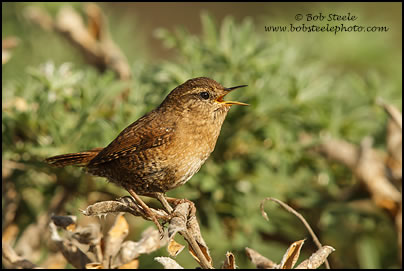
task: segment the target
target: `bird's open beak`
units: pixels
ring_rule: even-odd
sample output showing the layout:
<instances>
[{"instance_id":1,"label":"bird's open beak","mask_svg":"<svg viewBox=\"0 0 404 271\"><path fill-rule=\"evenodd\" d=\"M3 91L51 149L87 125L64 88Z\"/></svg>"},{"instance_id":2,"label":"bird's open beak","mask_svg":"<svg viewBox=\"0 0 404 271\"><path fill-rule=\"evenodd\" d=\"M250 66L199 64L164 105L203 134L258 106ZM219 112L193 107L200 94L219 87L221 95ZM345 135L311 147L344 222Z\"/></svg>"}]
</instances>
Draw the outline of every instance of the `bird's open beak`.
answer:
<instances>
[{"instance_id":1,"label":"bird's open beak","mask_svg":"<svg viewBox=\"0 0 404 271\"><path fill-rule=\"evenodd\" d=\"M245 103L234 101L224 101L223 98L232 91L238 88L245 87L248 85L239 85L241 86L237 86L229 88L225 88L226 91L229 91L223 95L218 97L216 100L216 102L228 105L241 105L246 106L250 105Z\"/></svg>"}]
</instances>

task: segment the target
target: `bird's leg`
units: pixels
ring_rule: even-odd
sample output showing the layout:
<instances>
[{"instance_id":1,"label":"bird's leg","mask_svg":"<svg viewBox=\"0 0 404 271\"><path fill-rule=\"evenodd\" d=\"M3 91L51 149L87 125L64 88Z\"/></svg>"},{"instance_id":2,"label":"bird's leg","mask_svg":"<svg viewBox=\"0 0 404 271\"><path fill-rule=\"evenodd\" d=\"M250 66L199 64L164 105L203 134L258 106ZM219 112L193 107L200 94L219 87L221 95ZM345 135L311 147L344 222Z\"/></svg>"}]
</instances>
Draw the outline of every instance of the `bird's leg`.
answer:
<instances>
[{"instance_id":1,"label":"bird's leg","mask_svg":"<svg viewBox=\"0 0 404 271\"><path fill-rule=\"evenodd\" d=\"M164 234L162 227L158 221L156 216L150 209L143 201L134 191L133 189L129 188L127 188L127 190L137 203L141 206L143 210L153 222L154 222L158 229L161 236L165 235Z\"/></svg>"},{"instance_id":2,"label":"bird's leg","mask_svg":"<svg viewBox=\"0 0 404 271\"><path fill-rule=\"evenodd\" d=\"M173 209L166 199L166 198L165 194L160 192L156 192L155 195L156 197L161 203L170 215L172 213Z\"/></svg>"},{"instance_id":3,"label":"bird's leg","mask_svg":"<svg viewBox=\"0 0 404 271\"><path fill-rule=\"evenodd\" d=\"M119 198L116 200L126 204L132 208L135 209L135 215L137 216L139 215L143 217L144 219L149 220L148 214L141 208L139 206L135 199L131 196L124 196Z\"/></svg>"},{"instance_id":4,"label":"bird's leg","mask_svg":"<svg viewBox=\"0 0 404 271\"><path fill-rule=\"evenodd\" d=\"M160 192L153 192L149 193L142 194L145 196L151 197L156 199L160 201L160 202L169 214L171 214L173 210L173 209L166 199L166 197L164 193Z\"/></svg>"}]
</instances>

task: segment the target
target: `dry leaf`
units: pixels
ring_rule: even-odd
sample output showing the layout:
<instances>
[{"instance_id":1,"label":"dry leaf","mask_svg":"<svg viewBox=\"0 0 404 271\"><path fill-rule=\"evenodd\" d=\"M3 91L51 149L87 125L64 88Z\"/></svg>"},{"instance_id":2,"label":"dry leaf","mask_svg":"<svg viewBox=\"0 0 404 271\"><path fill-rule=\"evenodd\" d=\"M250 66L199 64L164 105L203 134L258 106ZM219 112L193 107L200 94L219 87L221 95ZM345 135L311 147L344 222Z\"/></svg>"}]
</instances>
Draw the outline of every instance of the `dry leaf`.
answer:
<instances>
[{"instance_id":1,"label":"dry leaf","mask_svg":"<svg viewBox=\"0 0 404 271\"><path fill-rule=\"evenodd\" d=\"M54 22L52 18L44 9L40 8L37 6L28 6L24 11L24 17L28 20L35 24L39 25L42 29L49 31L53 29L54 25Z\"/></svg>"},{"instance_id":2,"label":"dry leaf","mask_svg":"<svg viewBox=\"0 0 404 271\"><path fill-rule=\"evenodd\" d=\"M19 229L17 225L16 224L12 224L8 226L3 230L2 238L2 242L9 243L15 242L14 241L19 231Z\"/></svg>"},{"instance_id":3,"label":"dry leaf","mask_svg":"<svg viewBox=\"0 0 404 271\"><path fill-rule=\"evenodd\" d=\"M195 240L200 248L205 257L209 263L210 264L212 264L212 259L210 255L209 250L203 238L202 237L200 230L199 225L195 216L193 216L189 219L188 224L188 230L190 234ZM192 248L190 244L189 249L189 250L194 258L197 259L198 263L200 262Z\"/></svg>"},{"instance_id":4,"label":"dry leaf","mask_svg":"<svg viewBox=\"0 0 404 271\"><path fill-rule=\"evenodd\" d=\"M135 216L140 216L142 215L134 208L130 206L134 203L129 201L125 200L125 198L121 198L120 200L108 201L104 201L98 202L88 206L85 210L80 210L84 216L96 216L101 217L111 213L116 214L116 213L125 212L129 213ZM167 213L162 210L158 210L151 208L149 209L158 216L167 216Z\"/></svg>"},{"instance_id":5,"label":"dry leaf","mask_svg":"<svg viewBox=\"0 0 404 271\"><path fill-rule=\"evenodd\" d=\"M389 155L386 163L390 171L393 178L397 183L401 184L402 176L402 131L394 121L391 118L388 123L386 140L387 146L387 150Z\"/></svg>"},{"instance_id":6,"label":"dry leaf","mask_svg":"<svg viewBox=\"0 0 404 271\"><path fill-rule=\"evenodd\" d=\"M153 227L148 227L142 234L142 238L138 242L128 241L124 242L121 246L121 249L119 253L119 260L123 263L127 263L138 257L139 255L143 254L147 254L152 252L158 249L163 246L167 243L167 238L160 239L160 235L157 229Z\"/></svg>"},{"instance_id":7,"label":"dry leaf","mask_svg":"<svg viewBox=\"0 0 404 271\"><path fill-rule=\"evenodd\" d=\"M135 259L131 261L118 267L118 269L138 269L139 264L139 260L137 259Z\"/></svg>"},{"instance_id":8,"label":"dry leaf","mask_svg":"<svg viewBox=\"0 0 404 271\"><path fill-rule=\"evenodd\" d=\"M235 259L234 255L230 252L227 252L226 254L226 258L223 264L221 269L236 269Z\"/></svg>"},{"instance_id":9,"label":"dry leaf","mask_svg":"<svg viewBox=\"0 0 404 271\"><path fill-rule=\"evenodd\" d=\"M300 253L300 251L303 245L305 240L301 240L293 243L290 246L287 250L283 257L281 262L279 266L280 269L292 269L299 257Z\"/></svg>"},{"instance_id":10,"label":"dry leaf","mask_svg":"<svg viewBox=\"0 0 404 271\"><path fill-rule=\"evenodd\" d=\"M319 267L325 262L327 258L335 249L330 246L323 246L313 254L311 255L309 259L304 261L297 266L296 269L315 269Z\"/></svg>"},{"instance_id":11,"label":"dry leaf","mask_svg":"<svg viewBox=\"0 0 404 271\"><path fill-rule=\"evenodd\" d=\"M90 224L85 227L78 227L76 231L73 233L72 237L78 241L83 244L97 244L99 243L102 236L101 229L100 231L100 226L101 225L92 223L93 224Z\"/></svg>"},{"instance_id":12,"label":"dry leaf","mask_svg":"<svg viewBox=\"0 0 404 271\"><path fill-rule=\"evenodd\" d=\"M164 269L184 269L183 267L179 265L176 261L168 257L155 257L154 259L158 262L164 266Z\"/></svg>"},{"instance_id":13,"label":"dry leaf","mask_svg":"<svg viewBox=\"0 0 404 271\"><path fill-rule=\"evenodd\" d=\"M177 232L184 231L187 229L187 218L189 214L189 204L187 203L182 203L178 205L177 205L175 209L172 214L172 218L169 225L168 230L168 238L170 239L174 238L174 237Z\"/></svg>"},{"instance_id":14,"label":"dry leaf","mask_svg":"<svg viewBox=\"0 0 404 271\"><path fill-rule=\"evenodd\" d=\"M85 268L88 269L103 269L103 267L101 263L89 263L85 265Z\"/></svg>"},{"instance_id":15,"label":"dry leaf","mask_svg":"<svg viewBox=\"0 0 404 271\"><path fill-rule=\"evenodd\" d=\"M30 269L37 268L37 266L31 262L17 255L10 245L7 243L3 242L2 245L2 258L4 267L8 269Z\"/></svg>"},{"instance_id":16,"label":"dry leaf","mask_svg":"<svg viewBox=\"0 0 404 271\"><path fill-rule=\"evenodd\" d=\"M210 264L212 264L212 260L209 253L208 247L205 246L200 244L197 241L197 243L203 254L209 263ZM189 251L190 253L197 262L200 263L200 261L196 254L194 250L193 250L191 245L189 245Z\"/></svg>"},{"instance_id":17,"label":"dry leaf","mask_svg":"<svg viewBox=\"0 0 404 271\"><path fill-rule=\"evenodd\" d=\"M69 240L66 240L62 241L57 241L55 242L58 247L60 252L62 252L62 253L68 262L76 268L81 269L85 268L86 264L91 263L91 261L87 256L87 255L71 242Z\"/></svg>"},{"instance_id":18,"label":"dry leaf","mask_svg":"<svg viewBox=\"0 0 404 271\"><path fill-rule=\"evenodd\" d=\"M119 251L122 243L128 234L129 232L129 225L124 217L123 213L120 213L116 218L113 225L107 234L105 238L105 242L104 259L103 264L106 268L111 266L112 262L110 262L111 258L114 258Z\"/></svg>"},{"instance_id":19,"label":"dry leaf","mask_svg":"<svg viewBox=\"0 0 404 271\"><path fill-rule=\"evenodd\" d=\"M119 214L116 218L114 225L113 225L108 233L107 237L108 236L112 238L116 238L120 239L125 238L122 236L125 236L126 237L129 231L129 225L126 220L123 214Z\"/></svg>"},{"instance_id":20,"label":"dry leaf","mask_svg":"<svg viewBox=\"0 0 404 271\"><path fill-rule=\"evenodd\" d=\"M402 115L400 111L394 106L386 103L380 98L377 98L376 102L385 109L385 111L389 114L391 118L397 125L400 129L401 131L402 129Z\"/></svg>"},{"instance_id":21,"label":"dry leaf","mask_svg":"<svg viewBox=\"0 0 404 271\"><path fill-rule=\"evenodd\" d=\"M182 245L178 243L172 239L171 238L167 247L167 250L170 256L175 257L183 250L185 246Z\"/></svg>"},{"instance_id":22,"label":"dry leaf","mask_svg":"<svg viewBox=\"0 0 404 271\"><path fill-rule=\"evenodd\" d=\"M104 21L103 15L100 8L95 4L94 3L90 3L86 5L85 6L85 11L87 15L88 19L88 31L89 33L94 39L99 41L105 34L102 32L106 30L103 19Z\"/></svg>"},{"instance_id":23,"label":"dry leaf","mask_svg":"<svg viewBox=\"0 0 404 271\"><path fill-rule=\"evenodd\" d=\"M123 203L116 201L101 201L103 202L98 202L88 206L85 210L81 210L82 214L86 216L100 216L105 215L109 213L126 212L132 212L131 208L127 205Z\"/></svg>"},{"instance_id":24,"label":"dry leaf","mask_svg":"<svg viewBox=\"0 0 404 271\"><path fill-rule=\"evenodd\" d=\"M45 261L42 264L42 266L46 269L64 269L67 263L66 259L64 257L61 253L51 253L53 254L48 254Z\"/></svg>"},{"instance_id":25,"label":"dry leaf","mask_svg":"<svg viewBox=\"0 0 404 271\"><path fill-rule=\"evenodd\" d=\"M356 176L365 186L371 195L373 201L380 207L389 210L393 215L397 212L399 203L401 200L401 194L394 185L390 182L385 173L385 154L378 151L372 147L372 139L369 137L363 139L360 148L343 140L332 139L328 139L318 146L317 151L326 155L328 159L335 160L349 167Z\"/></svg>"},{"instance_id":26,"label":"dry leaf","mask_svg":"<svg viewBox=\"0 0 404 271\"><path fill-rule=\"evenodd\" d=\"M277 264L263 256L254 250L247 247L246 248L246 253L249 258L255 266L259 269L274 269Z\"/></svg>"}]
</instances>

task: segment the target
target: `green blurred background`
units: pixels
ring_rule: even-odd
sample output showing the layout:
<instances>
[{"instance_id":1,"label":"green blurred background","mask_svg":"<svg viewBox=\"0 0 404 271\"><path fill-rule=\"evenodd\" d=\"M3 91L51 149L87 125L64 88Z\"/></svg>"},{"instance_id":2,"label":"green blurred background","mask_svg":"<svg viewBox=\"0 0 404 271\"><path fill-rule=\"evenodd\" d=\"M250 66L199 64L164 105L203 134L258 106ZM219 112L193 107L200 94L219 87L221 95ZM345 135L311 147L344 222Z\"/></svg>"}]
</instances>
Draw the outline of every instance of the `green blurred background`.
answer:
<instances>
[{"instance_id":1,"label":"green blurred background","mask_svg":"<svg viewBox=\"0 0 404 271\"><path fill-rule=\"evenodd\" d=\"M357 144L366 136L373 136L375 148L385 149L387 115L375 102L376 96L402 109L402 3L103 3L99 4L107 18L112 38L127 56L132 72L132 81L120 82L110 70L102 74L85 62L80 53L60 36L43 30L26 20L23 10L30 5L40 6L54 16L64 4L48 3L2 3L2 37L15 36L21 40L2 70L2 124L3 194L9 184L15 187L18 206L12 222L19 226L20 233L46 211L54 195L61 191L69 191L66 203L58 214L72 214L84 221L78 210L96 201L113 199L126 194L124 190L99 178L90 177L77 168L53 169L41 162L45 157L105 146L125 127L159 104L174 87L190 78L201 76L211 77L225 86L248 84L248 88L232 94L233 99L249 103L249 107L232 108L223 126L215 151L202 168L186 185L167 193L171 197L187 198L195 202L203 236L211 252L215 267L219 267L227 251L233 251L238 267L253 268L243 250L248 246L278 263L289 245L296 240L308 238L303 248L301 259L309 257L316 249L306 230L295 217L269 202L266 206L270 221L264 221L259 210L260 200L270 196L287 202L304 215L323 243L337 249L329 258L332 268L397 268L401 266L398 255L397 236L392 218L378 207L360 208L355 203L370 197L349 169L308 150L300 138L308 136L315 142L326 134ZM347 25L388 26L389 32L357 33L281 33L265 32L265 26L313 23L294 20L295 14L345 14L349 12L359 18L354 22L342 22ZM127 216L131 227L129 239L136 240L151 222ZM168 254L163 248L152 254L140 256L140 268L162 268L153 258ZM198 265L187 252L183 252L175 259L184 267L192 268ZM48 251L45 242L39 251L38 264L46 258ZM127 102L122 103L116 99L128 86L130 90ZM82 4L74 2L73 7L82 13ZM5 168L4 161L16 162L15 166ZM341 23L315 22L320 25Z\"/></svg>"}]
</instances>

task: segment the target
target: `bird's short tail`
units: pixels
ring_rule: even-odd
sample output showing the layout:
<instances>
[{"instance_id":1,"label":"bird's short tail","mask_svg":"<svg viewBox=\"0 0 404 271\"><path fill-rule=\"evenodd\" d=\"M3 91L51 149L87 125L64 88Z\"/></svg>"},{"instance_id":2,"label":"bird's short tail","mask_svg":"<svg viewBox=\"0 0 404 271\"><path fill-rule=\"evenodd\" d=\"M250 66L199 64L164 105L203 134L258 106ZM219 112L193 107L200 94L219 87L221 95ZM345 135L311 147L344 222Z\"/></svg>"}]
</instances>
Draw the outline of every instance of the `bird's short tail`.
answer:
<instances>
[{"instance_id":1,"label":"bird's short tail","mask_svg":"<svg viewBox=\"0 0 404 271\"><path fill-rule=\"evenodd\" d=\"M47 163L52 166L57 167L63 167L71 165L80 166L82 167L87 165L103 148L96 148L87 151L76 153L65 154L56 156L50 157L44 160Z\"/></svg>"}]
</instances>

